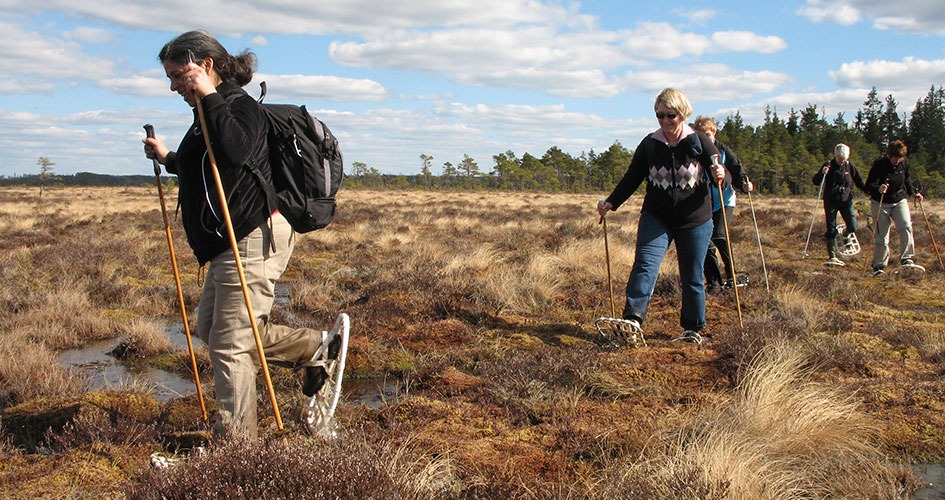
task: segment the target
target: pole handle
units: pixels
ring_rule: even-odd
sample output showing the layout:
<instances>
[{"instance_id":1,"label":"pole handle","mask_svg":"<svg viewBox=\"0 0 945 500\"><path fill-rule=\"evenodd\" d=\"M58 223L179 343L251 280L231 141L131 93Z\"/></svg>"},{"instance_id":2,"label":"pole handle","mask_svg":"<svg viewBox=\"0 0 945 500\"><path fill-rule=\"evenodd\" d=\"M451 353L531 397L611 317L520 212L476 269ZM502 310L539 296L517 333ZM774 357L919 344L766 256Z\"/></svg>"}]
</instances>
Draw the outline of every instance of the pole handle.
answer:
<instances>
[{"instance_id":1,"label":"pole handle","mask_svg":"<svg viewBox=\"0 0 945 500\"><path fill-rule=\"evenodd\" d=\"M155 138L155 134L153 125L149 124L145 124L143 127L146 132L147 138ZM161 170L160 172L160 167L159 163L156 158L152 158L154 172L156 176L160 176Z\"/></svg>"}]
</instances>

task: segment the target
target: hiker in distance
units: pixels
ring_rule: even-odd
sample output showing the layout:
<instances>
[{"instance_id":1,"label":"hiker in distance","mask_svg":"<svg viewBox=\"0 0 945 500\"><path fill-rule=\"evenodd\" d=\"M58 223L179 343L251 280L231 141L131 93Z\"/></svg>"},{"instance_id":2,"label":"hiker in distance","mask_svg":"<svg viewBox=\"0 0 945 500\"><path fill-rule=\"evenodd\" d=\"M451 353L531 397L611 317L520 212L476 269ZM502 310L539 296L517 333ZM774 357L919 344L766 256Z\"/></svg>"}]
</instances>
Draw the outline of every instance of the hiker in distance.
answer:
<instances>
[{"instance_id":1,"label":"hiker in distance","mask_svg":"<svg viewBox=\"0 0 945 500\"><path fill-rule=\"evenodd\" d=\"M732 184L723 190L723 200L719 200L718 190L713 187L710 191L713 205L712 219L714 228L704 262L704 269L707 293L713 294L720 290L736 286L736 280L722 216L722 211L724 207L726 220L732 221L736 204L735 187L746 194L753 190L753 184L748 180L747 173L732 150L716 138L718 127L713 119L699 115L694 122L694 129L703 132L713 143L721 154L721 162L732 176ZM719 263L720 256L724 267L725 275L724 280Z\"/></svg>"},{"instance_id":2,"label":"hiker in distance","mask_svg":"<svg viewBox=\"0 0 945 500\"><path fill-rule=\"evenodd\" d=\"M706 135L691 128L686 122L693 111L687 96L677 89L666 88L657 96L654 107L660 128L645 137L636 149L626 173L609 196L598 203L598 212L602 217L621 206L645 179L647 184L638 225L635 260L628 280L623 318L640 332L663 259L671 242L675 242L682 292L680 324L684 332L674 340L701 343L705 322L704 261L713 230L711 191L720 180L726 188L731 178L720 162L718 149Z\"/></svg>"},{"instance_id":3,"label":"hiker in distance","mask_svg":"<svg viewBox=\"0 0 945 500\"><path fill-rule=\"evenodd\" d=\"M915 252L910 210L908 204L909 195L922 201L923 197L913 182L906 157L908 150L904 142L900 140L889 142L885 155L874 162L869 172L866 184L867 190L871 196L871 211L875 226L872 244L873 249L872 264L874 276L881 276L885 271L890 257L888 244L891 223L895 222L899 237L899 266L925 271L922 267L915 264L913 259Z\"/></svg>"},{"instance_id":4,"label":"hiker in distance","mask_svg":"<svg viewBox=\"0 0 945 500\"><path fill-rule=\"evenodd\" d=\"M205 32L191 31L174 38L163 47L158 56L170 81L170 90L177 93L193 108L200 98L208 130L202 130L196 109L193 122L175 151L170 151L159 138L144 138L144 152L178 177L182 222L190 245L200 265L209 264L197 310L196 333L208 346L219 413L214 423L215 436L232 432L257 437L256 374L260 363L235 259L229 240L203 134L209 134L227 200L251 302L268 362L291 368L306 368L302 391L310 397L320 390L326 377L325 368L316 365L315 357L337 342L336 335L303 328L295 329L269 323L276 281L284 271L295 246L294 231L269 198L260 178L249 167L255 167L269 183L270 171L267 138L268 124L260 104L241 88L251 81L256 63L255 55L247 51L232 57L218 41Z\"/></svg>"},{"instance_id":5,"label":"hiker in distance","mask_svg":"<svg viewBox=\"0 0 945 500\"><path fill-rule=\"evenodd\" d=\"M837 238L840 234L837 225L837 214L839 213L845 224L842 246L844 253L851 255L858 252L859 244L856 239L857 221L853 205L853 186L867 192L867 188L857 168L849 159L850 149L847 145L840 143L834 147L834 158L824 163L821 169L813 176L812 181L815 185L823 184L823 203L826 221L826 228L825 237L828 255L828 260L823 264L835 266L845 266L844 262L838 258L838 249Z\"/></svg>"}]
</instances>

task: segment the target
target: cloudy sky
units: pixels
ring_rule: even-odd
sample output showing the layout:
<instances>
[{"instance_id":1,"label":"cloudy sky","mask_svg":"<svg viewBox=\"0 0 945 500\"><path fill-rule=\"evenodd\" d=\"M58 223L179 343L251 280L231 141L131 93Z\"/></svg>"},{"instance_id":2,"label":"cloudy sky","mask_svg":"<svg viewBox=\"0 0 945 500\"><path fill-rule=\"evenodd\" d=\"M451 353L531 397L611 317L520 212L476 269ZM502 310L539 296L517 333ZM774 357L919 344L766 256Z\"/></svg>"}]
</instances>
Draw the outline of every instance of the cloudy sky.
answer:
<instances>
[{"instance_id":1,"label":"cloudy sky","mask_svg":"<svg viewBox=\"0 0 945 500\"><path fill-rule=\"evenodd\" d=\"M651 102L660 89L671 85L685 90L697 111L721 120L737 110L748 123L759 124L768 105L784 116L811 103L822 107L830 119L843 111L849 122L872 86L898 100L900 113L909 112L930 87L945 85L945 3L940 0L846 0L724 1L716 4L619 0L589 0L581 3L538 0L260 0L245 3L220 0L164 0L152 3L111 0L0 0L0 176L38 174L37 158L47 156L58 173L150 174L152 170L141 149L142 125L150 122L168 143L175 146L192 119L188 106L170 89L156 56L162 45L180 32L201 28L218 37L231 54L249 48L260 58L257 79L268 82L268 102L304 103L341 139L347 165L357 160L388 174L418 173L421 154L433 156L434 173L441 173L443 162L458 163L467 153L487 172L493 167L492 155L510 150L540 156L552 145L577 156L585 151L607 149L616 139L631 149L656 125ZM254 80L246 89L255 96L259 88Z\"/></svg>"}]
</instances>

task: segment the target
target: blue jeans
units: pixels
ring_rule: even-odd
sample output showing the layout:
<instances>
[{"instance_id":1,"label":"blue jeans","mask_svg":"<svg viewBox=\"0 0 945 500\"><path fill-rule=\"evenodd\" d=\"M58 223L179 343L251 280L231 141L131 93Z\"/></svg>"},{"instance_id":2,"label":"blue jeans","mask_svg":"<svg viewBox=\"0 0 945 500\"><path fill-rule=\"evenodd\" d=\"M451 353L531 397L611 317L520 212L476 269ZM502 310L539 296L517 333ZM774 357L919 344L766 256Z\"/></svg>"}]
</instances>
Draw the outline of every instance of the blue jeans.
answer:
<instances>
[{"instance_id":1,"label":"blue jeans","mask_svg":"<svg viewBox=\"0 0 945 500\"><path fill-rule=\"evenodd\" d=\"M650 299L656 283L662 261L671 243L675 240L682 293L682 305L679 325L686 329L698 332L705 328L705 314L704 261L713 230L713 224L710 220L696 227L684 229L674 229L667 227L659 217L645 210L640 215L634 265L630 274L626 291L627 300L623 314L624 319L635 319L642 323L645 317Z\"/></svg>"},{"instance_id":2,"label":"blue jeans","mask_svg":"<svg viewBox=\"0 0 945 500\"><path fill-rule=\"evenodd\" d=\"M838 236L837 223L836 219L839 212L846 225L844 235L855 233L858 228L852 200L845 203L836 204L828 202L824 202L824 207L827 229L825 235L826 239L834 239Z\"/></svg>"}]
</instances>

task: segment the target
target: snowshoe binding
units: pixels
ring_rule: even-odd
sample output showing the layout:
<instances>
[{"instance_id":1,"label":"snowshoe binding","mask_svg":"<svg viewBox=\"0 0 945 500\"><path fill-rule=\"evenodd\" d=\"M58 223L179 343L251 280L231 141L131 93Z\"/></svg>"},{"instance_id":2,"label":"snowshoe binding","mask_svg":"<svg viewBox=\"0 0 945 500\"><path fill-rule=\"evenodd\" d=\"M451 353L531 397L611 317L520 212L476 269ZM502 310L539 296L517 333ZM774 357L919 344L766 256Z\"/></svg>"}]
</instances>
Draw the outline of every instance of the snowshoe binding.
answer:
<instances>
[{"instance_id":1,"label":"snowshoe binding","mask_svg":"<svg viewBox=\"0 0 945 500\"><path fill-rule=\"evenodd\" d=\"M841 244L838 246L837 251L842 257L851 257L856 255L860 252L861 248L855 233L851 233L843 237Z\"/></svg>"},{"instance_id":2,"label":"snowshoe binding","mask_svg":"<svg viewBox=\"0 0 945 500\"><path fill-rule=\"evenodd\" d=\"M302 411L302 420L311 433L326 437L333 437L334 433L332 419L340 397L350 330L350 320L347 314L341 313L330 331L322 333L322 342L315 354L309 367L306 367L306 375L303 384L303 394L310 399Z\"/></svg>"}]
</instances>

